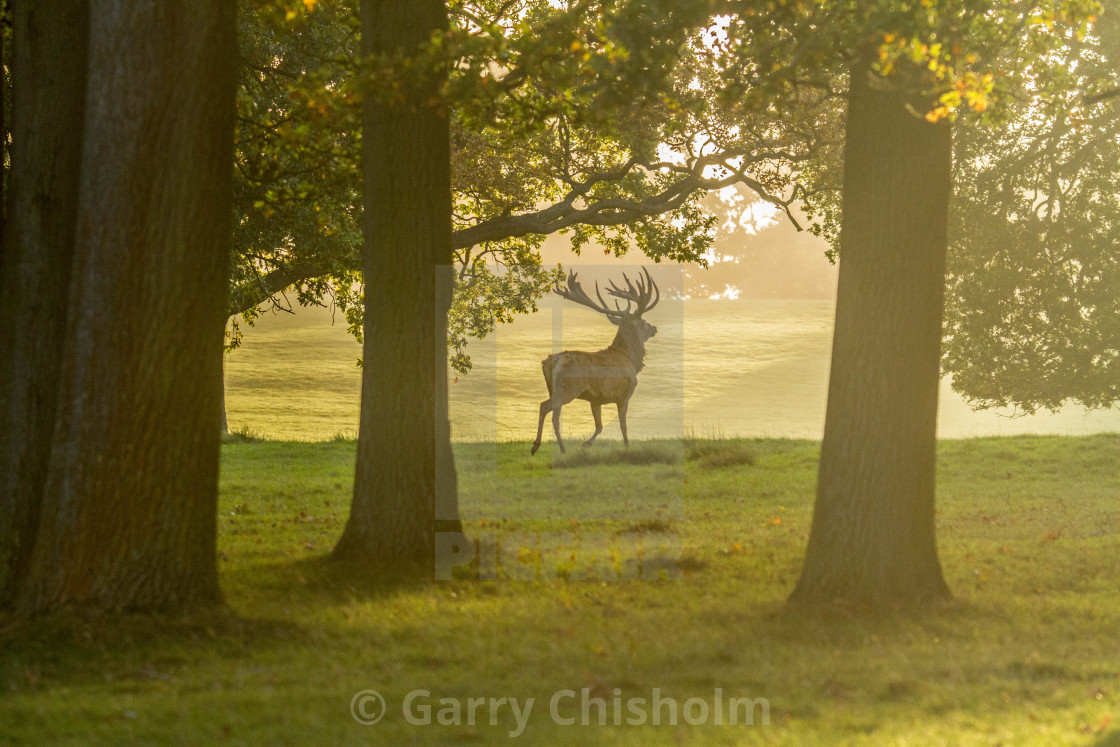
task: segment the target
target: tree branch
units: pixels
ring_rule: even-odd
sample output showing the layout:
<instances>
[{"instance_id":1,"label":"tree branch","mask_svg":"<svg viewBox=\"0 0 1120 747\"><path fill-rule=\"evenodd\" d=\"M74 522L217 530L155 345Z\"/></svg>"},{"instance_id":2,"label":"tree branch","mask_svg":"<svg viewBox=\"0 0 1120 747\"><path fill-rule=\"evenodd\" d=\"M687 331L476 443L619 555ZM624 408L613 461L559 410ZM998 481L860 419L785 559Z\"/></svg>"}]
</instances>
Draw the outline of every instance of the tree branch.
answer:
<instances>
[{"instance_id":1,"label":"tree branch","mask_svg":"<svg viewBox=\"0 0 1120 747\"><path fill-rule=\"evenodd\" d=\"M1120 86L1090 95L1086 95L1084 100L1087 105L1091 105L1104 100L1120 96Z\"/></svg>"},{"instance_id":2,"label":"tree branch","mask_svg":"<svg viewBox=\"0 0 1120 747\"><path fill-rule=\"evenodd\" d=\"M564 200L541 210L509 216L500 216L454 232L453 243L456 248L532 234L550 234L579 223L600 226L620 225L639 218L659 215L680 208L691 194L700 189L711 191L742 183L763 199L783 209L798 230L800 226L789 209L796 195L785 200L770 193L763 184L745 174L744 169L731 167L726 161L738 157L747 157L747 153L721 153L718 158L710 156L697 158L689 168L687 175L645 200L610 198L595 201L583 208L577 207L574 201L585 196L593 185L604 180L621 178L641 164L633 158L616 169L591 176L582 183L576 182ZM722 179L704 179L703 172L710 166L719 166L731 173Z\"/></svg>"},{"instance_id":3,"label":"tree branch","mask_svg":"<svg viewBox=\"0 0 1120 747\"><path fill-rule=\"evenodd\" d=\"M332 270L328 265L308 261L300 261L286 264L258 277L254 280L230 288L229 315L234 316L248 311L289 287L326 275Z\"/></svg>"},{"instance_id":4,"label":"tree branch","mask_svg":"<svg viewBox=\"0 0 1120 747\"><path fill-rule=\"evenodd\" d=\"M548 235L577 224L605 227L620 225L678 210L696 190L713 191L737 184L744 184L761 198L781 208L796 228L803 230L789 208L801 192L797 184L787 199L771 193L766 186L744 172L747 164L769 159L797 161L797 157L779 150L754 152L744 150L697 157L687 166L658 162L646 164L633 157L616 168L590 175L582 182L571 180L571 189L562 201L534 212L500 216L454 231L452 235L453 250L465 250L480 244L535 234ZM230 315L244 313L287 288L327 275L333 269L325 263L301 261L284 265L231 290ZM639 167L654 172L663 167L683 175L657 193L641 200L622 197L612 197L589 201L584 207L576 206L577 200L583 200L596 184L620 180ZM728 175L718 178L705 178L704 173L710 166L725 169ZM727 162L742 157L744 164L736 168Z\"/></svg>"}]
</instances>

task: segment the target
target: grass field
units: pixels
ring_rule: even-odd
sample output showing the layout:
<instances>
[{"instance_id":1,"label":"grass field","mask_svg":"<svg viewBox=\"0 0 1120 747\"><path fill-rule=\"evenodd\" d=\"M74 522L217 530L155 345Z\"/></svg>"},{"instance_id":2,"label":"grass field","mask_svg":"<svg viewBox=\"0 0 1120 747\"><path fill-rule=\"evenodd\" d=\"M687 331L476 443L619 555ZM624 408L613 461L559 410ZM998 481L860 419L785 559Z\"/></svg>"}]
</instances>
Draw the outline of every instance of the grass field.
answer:
<instances>
[{"instance_id":1,"label":"grass field","mask_svg":"<svg viewBox=\"0 0 1120 747\"><path fill-rule=\"evenodd\" d=\"M7 627L0 635L0 743L438 744L853 744L1120 744L1120 504L1120 436L1024 437L941 442L939 453L939 542L955 604L921 614L872 617L852 609L790 610L782 604L796 581L810 521L818 444L777 440L637 444L628 454L611 443L555 461L546 451L530 459L526 443L457 446L463 509L469 533L482 539L481 562L455 569L454 580L400 587L322 561L343 528L351 485L354 443L231 442L224 447L220 523L220 566L229 611L179 619L72 620ZM636 542L677 548L678 580L602 580L633 571ZM420 689L413 706L461 704L460 725L411 725L401 711L406 694ZM350 714L356 692L377 689L388 705L381 723L361 726ZM535 698L521 732L508 702L498 705L492 726L488 701L467 724L468 698ZM766 698L770 709L751 705L755 725L727 724L729 698ZM607 726L598 726L599 706L589 702L590 725L580 725L582 690L604 702ZM663 702L658 726L651 723L654 690L680 709L675 727ZM555 724L549 702L559 691L558 715L576 723ZM500 567L487 559L501 547Z\"/></svg>"},{"instance_id":2,"label":"grass field","mask_svg":"<svg viewBox=\"0 0 1120 747\"><path fill-rule=\"evenodd\" d=\"M649 346L647 362L628 413L630 433L647 438L689 434L819 439L823 431L830 361L834 305L827 301L765 300L711 301L691 299L685 305L662 302L654 320L660 330ZM327 440L339 434L357 435L361 387L360 347L348 333L340 315L321 308L299 308L296 314L265 313L253 328L246 328L243 346L225 358L228 425L278 440ZM608 344L614 331L598 314L571 303L548 301L539 313L520 317L481 341L471 339L468 348L475 364L470 374L453 378L449 391L453 438L457 441L531 440L535 436L539 402L547 395L540 368L541 358L562 348L596 350ZM945 379L940 392L938 434L948 438L1046 433L1075 436L1120 431L1120 408L1090 411L1071 405L1055 413L1044 411L1028 416L1008 417L1009 410L973 410ZM566 438L586 437L593 429L593 419L585 404L566 406L561 424ZM604 408L605 435L620 437L613 406ZM562 335L553 325L562 321Z\"/></svg>"}]
</instances>

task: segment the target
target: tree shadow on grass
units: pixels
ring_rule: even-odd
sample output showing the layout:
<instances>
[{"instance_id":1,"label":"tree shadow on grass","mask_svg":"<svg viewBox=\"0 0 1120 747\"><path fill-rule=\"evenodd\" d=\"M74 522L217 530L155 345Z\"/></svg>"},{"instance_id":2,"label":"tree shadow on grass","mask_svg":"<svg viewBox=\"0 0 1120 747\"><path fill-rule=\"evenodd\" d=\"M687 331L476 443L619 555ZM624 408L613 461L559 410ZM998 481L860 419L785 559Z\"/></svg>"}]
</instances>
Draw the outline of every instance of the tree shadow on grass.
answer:
<instances>
[{"instance_id":1,"label":"tree shadow on grass","mask_svg":"<svg viewBox=\"0 0 1120 747\"><path fill-rule=\"evenodd\" d=\"M813 604L798 602L784 602L773 613L757 621L758 633L772 637L775 641L787 644L818 643L823 641L833 645L856 645L872 635L887 638L898 634L902 630L919 628L933 632L943 629L949 632L967 622L982 623L999 619L999 614L990 609L970 604L962 600L951 598L916 607L873 607L839 601Z\"/></svg>"},{"instance_id":2,"label":"tree shadow on grass","mask_svg":"<svg viewBox=\"0 0 1120 747\"><path fill-rule=\"evenodd\" d=\"M367 563L337 560L328 555L262 565L240 576L239 583L247 588L271 595L279 593L294 594L311 604L330 606L346 605L360 600L374 600L412 591L418 591L447 582L432 580L430 568L380 568Z\"/></svg>"},{"instance_id":3,"label":"tree shadow on grass","mask_svg":"<svg viewBox=\"0 0 1120 747\"><path fill-rule=\"evenodd\" d=\"M175 679L178 673L208 659L234 663L267 650L308 645L309 635L300 625L286 620L254 619L237 614L224 605L216 605L182 614L91 613L74 609L30 618L0 617L0 695L63 685L104 685L108 682L157 684Z\"/></svg>"},{"instance_id":4,"label":"tree shadow on grass","mask_svg":"<svg viewBox=\"0 0 1120 747\"><path fill-rule=\"evenodd\" d=\"M76 609L26 618L0 614L0 695L42 691L61 686L90 686L128 692L159 688L190 678L192 671L201 669L213 672L231 671L257 658L291 651L295 654L321 644L317 627L283 613L285 602L300 609L337 607L421 588L436 582L415 580L416 575L380 572L360 564L334 562L327 556L261 566L222 580L228 601L241 611L222 603L177 614L99 613ZM262 599L278 606L273 610L259 603Z\"/></svg>"}]
</instances>

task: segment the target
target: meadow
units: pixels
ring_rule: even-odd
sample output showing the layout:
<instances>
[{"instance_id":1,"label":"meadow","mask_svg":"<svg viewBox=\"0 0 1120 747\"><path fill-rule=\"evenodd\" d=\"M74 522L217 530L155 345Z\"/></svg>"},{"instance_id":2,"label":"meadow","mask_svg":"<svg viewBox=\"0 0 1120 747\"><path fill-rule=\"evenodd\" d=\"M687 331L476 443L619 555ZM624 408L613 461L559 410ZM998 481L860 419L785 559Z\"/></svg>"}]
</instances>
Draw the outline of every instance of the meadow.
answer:
<instances>
[{"instance_id":1,"label":"meadow","mask_svg":"<svg viewBox=\"0 0 1120 747\"><path fill-rule=\"evenodd\" d=\"M825 300L690 300L686 302L664 299L650 316L659 331L647 347L648 356L627 416L632 436L678 438L683 435L820 438L823 430L835 303ZM355 363L362 354L340 315L323 308L297 308L295 314L266 313L245 334L244 345L226 358L227 403L230 427L277 440L322 440L357 433L361 372ZM472 340L467 347L475 365L467 376L453 376L449 404L455 441L533 440L539 403L547 395L539 363L547 354L564 349L598 350L608 345L615 330L599 314L556 298L545 298L539 313L518 317L482 341ZM1010 411L974 411L945 381L940 392L939 435L945 438L1048 433L1070 435L1120 431L1120 408L1087 412L1075 406L1015 418ZM585 438L594 428L587 405L577 402L563 411L564 438ZM604 408L605 436L619 436L613 406ZM658 280L668 288L671 274Z\"/></svg>"},{"instance_id":2,"label":"meadow","mask_svg":"<svg viewBox=\"0 0 1120 747\"><path fill-rule=\"evenodd\" d=\"M819 445L807 440L757 439L650 441L529 457L526 442L456 445L465 531L482 541L478 559L453 569L449 581L401 584L325 561L346 517L353 470L354 441L277 442L235 438L224 445L219 525L220 573L228 608L179 618L70 619L3 626L0 639L0 742L16 744L309 744L788 744L793 745L1120 744L1120 597L1119 435L952 439L939 444L938 527L941 559L956 601L928 612L874 615L852 608L807 609L783 603L796 581L809 527ZM458 725L410 725L401 708L411 692L413 721L459 702ZM634 544L669 548L672 566L646 574ZM752 725L729 723L726 707L731 698L751 699ZM376 726L357 723L378 708L354 697L364 690L378 690L387 707ZM468 722L469 698L518 699L524 727L508 702L478 701L473 725ZM589 725L582 725L581 700L587 691ZM650 708L655 696L662 701L656 726ZM679 709L673 726L667 698Z\"/></svg>"}]
</instances>

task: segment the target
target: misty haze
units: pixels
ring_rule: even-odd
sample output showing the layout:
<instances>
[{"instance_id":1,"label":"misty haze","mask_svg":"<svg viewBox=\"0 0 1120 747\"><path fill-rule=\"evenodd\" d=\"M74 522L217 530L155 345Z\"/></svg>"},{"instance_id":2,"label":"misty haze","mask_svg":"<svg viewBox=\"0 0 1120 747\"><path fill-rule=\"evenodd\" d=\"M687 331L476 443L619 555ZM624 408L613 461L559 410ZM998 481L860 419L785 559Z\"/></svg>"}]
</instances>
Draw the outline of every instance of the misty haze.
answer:
<instances>
[{"instance_id":1,"label":"misty haze","mask_svg":"<svg viewBox=\"0 0 1120 747\"><path fill-rule=\"evenodd\" d=\"M1120 0L0 0L0 745L854 745L1120 746Z\"/></svg>"},{"instance_id":2,"label":"misty haze","mask_svg":"<svg viewBox=\"0 0 1120 747\"><path fill-rule=\"evenodd\" d=\"M667 296L652 316L660 331L648 347L647 365L629 413L632 432L646 437L753 436L820 439L823 431L835 301L836 266L825 258L827 243L779 222L751 235L741 228L715 244L722 260L708 269L647 264ZM321 308L295 306L295 314L279 312L264 315L246 332L243 346L226 360L227 399L230 427L277 439L322 440L357 432L361 348L347 332L340 314ZM483 340L470 341L471 373L456 377L450 388L452 432L456 441L531 441L536 429L537 406L542 390L540 359L561 349L595 350L608 344L614 330L602 317L556 298L545 298L539 313L521 316ZM1017 414L1014 408L975 410L951 388L948 376L942 382L937 433L946 438L1020 434L1082 434L1120 431L1120 412L1068 405L1056 413ZM593 248L574 258L562 238L546 242L545 261L560 261L601 282L620 271L637 269L628 259L605 257ZM592 416L584 403L575 403L564 410L564 437L578 440L593 432ZM621 439L613 411L606 409L603 439ZM558 323L561 336L556 347L553 335Z\"/></svg>"}]
</instances>

